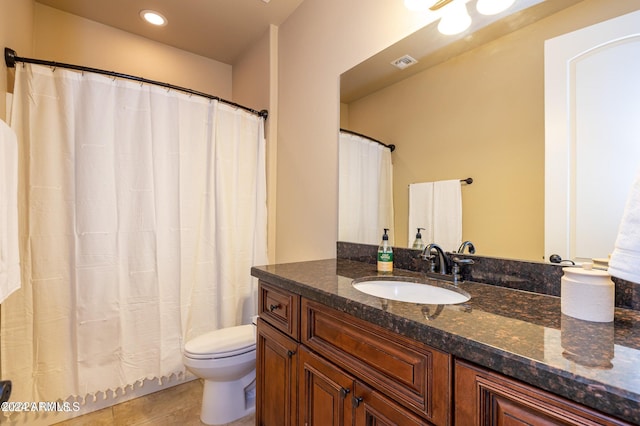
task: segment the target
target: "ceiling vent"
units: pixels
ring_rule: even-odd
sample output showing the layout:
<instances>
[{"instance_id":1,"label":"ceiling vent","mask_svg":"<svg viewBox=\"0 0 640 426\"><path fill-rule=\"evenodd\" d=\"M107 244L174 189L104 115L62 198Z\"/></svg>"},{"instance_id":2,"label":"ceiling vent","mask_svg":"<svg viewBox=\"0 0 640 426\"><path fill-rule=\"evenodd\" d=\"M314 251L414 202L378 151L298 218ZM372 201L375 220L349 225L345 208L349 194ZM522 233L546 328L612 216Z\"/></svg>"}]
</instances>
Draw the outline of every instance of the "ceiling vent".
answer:
<instances>
[{"instance_id":1,"label":"ceiling vent","mask_svg":"<svg viewBox=\"0 0 640 426\"><path fill-rule=\"evenodd\" d=\"M392 65L400 69L404 69L417 63L418 61L414 58L409 55L405 55L391 62Z\"/></svg>"}]
</instances>

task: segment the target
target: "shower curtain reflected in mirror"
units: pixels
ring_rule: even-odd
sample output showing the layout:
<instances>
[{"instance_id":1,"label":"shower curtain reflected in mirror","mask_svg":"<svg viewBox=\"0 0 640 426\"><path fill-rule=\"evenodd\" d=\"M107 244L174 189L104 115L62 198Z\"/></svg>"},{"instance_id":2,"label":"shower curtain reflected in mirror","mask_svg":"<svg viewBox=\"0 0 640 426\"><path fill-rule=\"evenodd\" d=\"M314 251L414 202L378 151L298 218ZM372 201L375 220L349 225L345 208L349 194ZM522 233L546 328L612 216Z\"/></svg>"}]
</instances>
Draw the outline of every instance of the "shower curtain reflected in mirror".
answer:
<instances>
[{"instance_id":1,"label":"shower curtain reflected in mirror","mask_svg":"<svg viewBox=\"0 0 640 426\"><path fill-rule=\"evenodd\" d=\"M256 286L249 274L251 265L266 263L266 204L264 119L226 104L161 88L89 73L22 64L16 68L12 124L20 144L19 208L23 287L1 306L1 356L3 376L13 379L13 401L52 401L120 389L140 381L184 373L181 354L185 340L207 331L248 322L256 310Z\"/></svg>"},{"instance_id":2,"label":"shower curtain reflected in mirror","mask_svg":"<svg viewBox=\"0 0 640 426\"><path fill-rule=\"evenodd\" d=\"M392 169L391 152L389 148L379 143L362 136L341 131L339 138L339 228L338 239L342 241L355 242L369 244L379 244L384 228L391 229L389 243L393 244L394 231Z\"/></svg>"}]
</instances>

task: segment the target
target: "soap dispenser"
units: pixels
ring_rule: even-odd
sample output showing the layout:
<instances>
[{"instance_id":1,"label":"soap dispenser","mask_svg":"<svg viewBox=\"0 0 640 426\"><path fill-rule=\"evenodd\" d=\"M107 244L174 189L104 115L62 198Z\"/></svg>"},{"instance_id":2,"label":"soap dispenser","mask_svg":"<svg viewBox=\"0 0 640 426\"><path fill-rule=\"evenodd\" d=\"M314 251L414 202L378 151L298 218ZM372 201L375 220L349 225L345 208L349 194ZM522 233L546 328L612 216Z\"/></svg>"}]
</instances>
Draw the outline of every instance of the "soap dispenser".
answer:
<instances>
[{"instance_id":1,"label":"soap dispenser","mask_svg":"<svg viewBox=\"0 0 640 426\"><path fill-rule=\"evenodd\" d=\"M389 244L387 232L390 230L384 227L384 232L377 254L377 271L383 273L391 273L393 270L393 253L391 245Z\"/></svg>"},{"instance_id":2,"label":"soap dispenser","mask_svg":"<svg viewBox=\"0 0 640 426\"><path fill-rule=\"evenodd\" d=\"M422 236L420 232L420 231L426 229L424 228L417 227L417 232L412 248L415 249L423 250L425 246L422 240Z\"/></svg>"}]
</instances>

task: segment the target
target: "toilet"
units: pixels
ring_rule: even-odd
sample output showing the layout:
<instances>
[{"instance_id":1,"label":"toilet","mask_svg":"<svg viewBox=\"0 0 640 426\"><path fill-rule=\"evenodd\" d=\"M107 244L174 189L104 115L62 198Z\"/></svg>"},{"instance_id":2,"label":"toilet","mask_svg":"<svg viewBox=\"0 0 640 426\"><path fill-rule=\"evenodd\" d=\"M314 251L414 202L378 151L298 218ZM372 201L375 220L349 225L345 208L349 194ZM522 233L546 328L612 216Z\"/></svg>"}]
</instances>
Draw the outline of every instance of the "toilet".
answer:
<instances>
[{"instance_id":1,"label":"toilet","mask_svg":"<svg viewBox=\"0 0 640 426\"><path fill-rule=\"evenodd\" d=\"M204 379L204 388L200 420L207 425L216 425L228 423L255 412L256 339L255 319L253 324L225 328L206 333L186 342L183 354L183 362L186 368L197 377Z\"/></svg>"}]
</instances>

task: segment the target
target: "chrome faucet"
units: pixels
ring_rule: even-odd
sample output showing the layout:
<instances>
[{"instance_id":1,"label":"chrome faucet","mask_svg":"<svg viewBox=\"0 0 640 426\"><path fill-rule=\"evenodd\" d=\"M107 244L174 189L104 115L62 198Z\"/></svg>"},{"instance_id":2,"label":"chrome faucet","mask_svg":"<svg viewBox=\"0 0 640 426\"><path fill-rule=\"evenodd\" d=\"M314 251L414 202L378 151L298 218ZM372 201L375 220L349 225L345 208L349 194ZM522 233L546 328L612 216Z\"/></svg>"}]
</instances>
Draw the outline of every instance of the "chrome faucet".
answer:
<instances>
[{"instance_id":1,"label":"chrome faucet","mask_svg":"<svg viewBox=\"0 0 640 426\"><path fill-rule=\"evenodd\" d=\"M460 254L464 253L464 249L467 247L470 254L475 254L475 247L472 242L467 240L462 243L457 251L457 253L461 253Z\"/></svg>"},{"instance_id":2,"label":"chrome faucet","mask_svg":"<svg viewBox=\"0 0 640 426\"><path fill-rule=\"evenodd\" d=\"M447 256L444 252L442 248L438 245L434 243L429 243L424 249L421 256L423 260L426 260L430 262L431 271L435 273L435 260L436 256L438 257L439 267L439 273L443 275L447 275L449 268L449 261ZM432 250L436 252L435 257L432 253Z\"/></svg>"}]
</instances>

